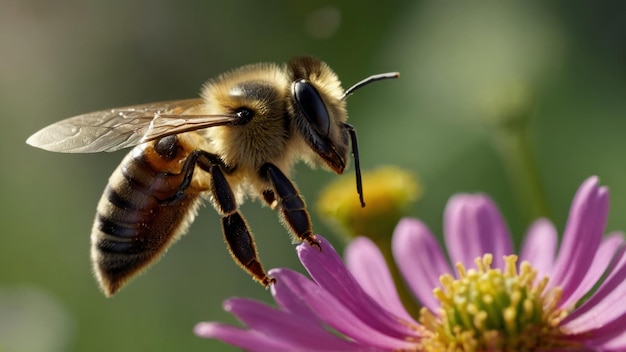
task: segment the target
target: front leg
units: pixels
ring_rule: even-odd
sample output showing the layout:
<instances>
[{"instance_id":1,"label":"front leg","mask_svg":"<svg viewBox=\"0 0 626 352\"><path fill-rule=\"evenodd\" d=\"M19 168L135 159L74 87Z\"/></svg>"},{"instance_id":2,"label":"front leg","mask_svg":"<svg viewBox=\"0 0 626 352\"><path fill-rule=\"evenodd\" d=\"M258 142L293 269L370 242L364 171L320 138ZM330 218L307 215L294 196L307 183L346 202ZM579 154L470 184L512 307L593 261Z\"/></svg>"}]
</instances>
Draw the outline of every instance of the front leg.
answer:
<instances>
[{"instance_id":1,"label":"front leg","mask_svg":"<svg viewBox=\"0 0 626 352\"><path fill-rule=\"evenodd\" d=\"M266 163L260 168L261 175L270 181L273 187L273 194L275 195L277 203L280 209L280 214L285 224L287 224L291 232L295 237L321 249L319 240L315 236L312 231L311 220L304 201L295 186L279 168L270 163Z\"/></svg>"}]
</instances>

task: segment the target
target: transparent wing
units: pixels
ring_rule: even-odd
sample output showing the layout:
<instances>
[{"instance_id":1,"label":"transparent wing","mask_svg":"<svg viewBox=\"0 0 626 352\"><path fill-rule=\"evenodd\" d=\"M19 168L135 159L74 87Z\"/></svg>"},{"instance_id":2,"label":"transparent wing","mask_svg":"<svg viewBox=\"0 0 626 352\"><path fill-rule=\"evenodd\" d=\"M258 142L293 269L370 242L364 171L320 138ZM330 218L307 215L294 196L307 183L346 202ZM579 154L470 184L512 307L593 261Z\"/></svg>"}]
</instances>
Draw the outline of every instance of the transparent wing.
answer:
<instances>
[{"instance_id":1,"label":"transparent wing","mask_svg":"<svg viewBox=\"0 0 626 352\"><path fill-rule=\"evenodd\" d=\"M199 108L203 102L199 99L188 99L145 104L112 109L93 112L69 118L50 125L30 136L26 142L32 146L55 152L75 153L110 152L129 147L151 140L170 135L221 125L233 124L236 120L236 115L204 115L200 114Z\"/></svg>"}]
</instances>

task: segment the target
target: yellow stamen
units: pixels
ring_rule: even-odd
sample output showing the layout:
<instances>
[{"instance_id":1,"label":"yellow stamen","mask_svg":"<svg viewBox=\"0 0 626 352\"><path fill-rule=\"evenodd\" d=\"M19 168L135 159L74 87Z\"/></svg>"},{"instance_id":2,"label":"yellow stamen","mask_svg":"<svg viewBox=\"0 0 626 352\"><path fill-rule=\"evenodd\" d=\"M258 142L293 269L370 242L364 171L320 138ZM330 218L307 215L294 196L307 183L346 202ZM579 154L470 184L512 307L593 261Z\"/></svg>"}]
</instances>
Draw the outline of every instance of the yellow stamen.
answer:
<instances>
[{"instance_id":1,"label":"yellow stamen","mask_svg":"<svg viewBox=\"0 0 626 352\"><path fill-rule=\"evenodd\" d=\"M565 348L573 346L572 342L568 342L559 328L559 322L569 313L557 307L562 294L559 287L546 290L548 282L547 276L537 281L537 271L529 263L524 262L517 268L517 255L504 256L505 265L504 270L491 268L494 256L487 254L475 260L476 268L467 269L461 264L457 264L458 280L447 274L440 276L441 287L432 291L441 304L439 311L435 314L424 308L420 311L420 321L428 331L419 346L426 351L526 351L549 348Z\"/></svg>"}]
</instances>

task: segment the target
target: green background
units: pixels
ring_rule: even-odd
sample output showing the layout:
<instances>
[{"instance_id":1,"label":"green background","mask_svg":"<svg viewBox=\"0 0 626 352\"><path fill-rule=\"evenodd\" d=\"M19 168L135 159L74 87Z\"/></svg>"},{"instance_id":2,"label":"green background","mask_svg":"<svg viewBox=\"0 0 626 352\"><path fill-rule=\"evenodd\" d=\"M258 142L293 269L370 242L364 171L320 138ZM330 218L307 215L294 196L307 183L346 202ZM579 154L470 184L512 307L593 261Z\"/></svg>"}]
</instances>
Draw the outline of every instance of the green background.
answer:
<instances>
[{"instance_id":1,"label":"green background","mask_svg":"<svg viewBox=\"0 0 626 352\"><path fill-rule=\"evenodd\" d=\"M370 86L349 98L350 122L358 129L363 169L394 163L418 174L426 193L410 214L424 219L435 233L441 234L442 214L447 199L456 192L485 192L497 201L518 241L527 226L531 211L518 203L516 185L509 181L505 162L494 141L492 102L509 101L531 115L530 136L547 204L558 229L562 230L575 189L587 176L598 175L611 191L609 230L626 228L626 162L626 6L621 2L548 2L278 1L235 1L209 2L184 0L82 1L1 0L0 5L0 200L0 351L200 351L233 349L217 341L198 338L191 333L195 323L207 320L237 322L220 308L223 300L234 295L271 302L270 294L235 266L224 247L217 214L208 206L204 208L186 236L155 266L112 299L104 299L91 275L89 259L89 234L97 202L109 176L125 153L82 155L53 154L29 147L23 141L38 129L63 118L94 110L147 102L194 97L205 80L231 68L262 61L284 62L294 55L310 54L325 60L338 74L346 87L370 74L398 70L402 78ZM265 267L300 267L292 244L271 210L253 201L241 207L254 232ZM320 188L338 176L298 164L295 180L311 206ZM342 248L342 240L313 213L314 228Z\"/></svg>"}]
</instances>

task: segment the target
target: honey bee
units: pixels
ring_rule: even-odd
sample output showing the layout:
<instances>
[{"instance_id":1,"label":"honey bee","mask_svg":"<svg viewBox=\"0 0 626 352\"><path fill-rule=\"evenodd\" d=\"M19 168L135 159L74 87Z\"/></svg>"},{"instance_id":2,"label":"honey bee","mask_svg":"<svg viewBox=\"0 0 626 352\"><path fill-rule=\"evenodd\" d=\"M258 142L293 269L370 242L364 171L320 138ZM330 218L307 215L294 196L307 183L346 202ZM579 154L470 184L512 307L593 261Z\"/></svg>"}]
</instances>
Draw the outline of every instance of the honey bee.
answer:
<instances>
[{"instance_id":1,"label":"honey bee","mask_svg":"<svg viewBox=\"0 0 626 352\"><path fill-rule=\"evenodd\" d=\"M263 63L245 66L223 74L205 84L198 99L169 101L104 110L68 118L44 128L31 136L26 142L32 146L54 152L75 153L111 152L128 147L134 147L112 174L99 202L91 234L91 257L95 275L105 295L112 296L131 279L159 259L169 246L185 233L196 215L203 198L208 198L221 217L224 238L233 260L256 280L266 287L275 281L265 271L258 256L253 235L238 208L246 197L257 198L277 211L281 220L295 241L305 241L311 245L319 247L304 200L290 177L293 164L300 159L313 167L320 165L340 175L346 167L350 144L355 163L357 192L364 207L356 132L347 122L346 98L357 89L373 81L398 77L398 73L388 73L371 76L344 91L336 74L323 61L310 57L296 57L284 65Z\"/></svg>"}]
</instances>

